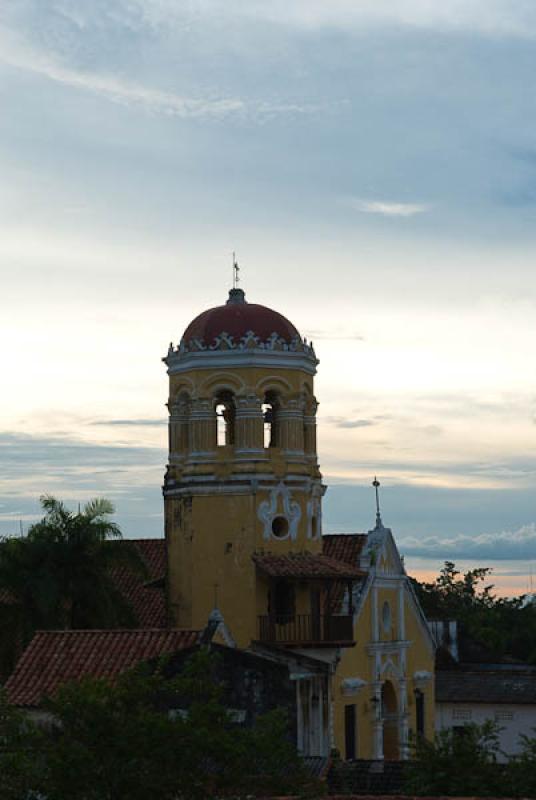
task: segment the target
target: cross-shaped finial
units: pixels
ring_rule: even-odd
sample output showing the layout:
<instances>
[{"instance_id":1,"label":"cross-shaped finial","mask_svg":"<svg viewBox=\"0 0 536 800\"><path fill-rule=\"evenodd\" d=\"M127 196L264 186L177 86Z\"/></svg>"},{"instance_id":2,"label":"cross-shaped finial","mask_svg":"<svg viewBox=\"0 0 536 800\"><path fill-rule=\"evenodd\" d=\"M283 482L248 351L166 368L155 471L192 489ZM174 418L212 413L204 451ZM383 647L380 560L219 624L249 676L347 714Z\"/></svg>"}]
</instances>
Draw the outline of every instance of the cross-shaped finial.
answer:
<instances>
[{"instance_id":1,"label":"cross-shaped finial","mask_svg":"<svg viewBox=\"0 0 536 800\"><path fill-rule=\"evenodd\" d=\"M233 250L233 289L238 288L239 280L239 274L240 268L236 259L235 253Z\"/></svg>"},{"instance_id":2,"label":"cross-shaped finial","mask_svg":"<svg viewBox=\"0 0 536 800\"><path fill-rule=\"evenodd\" d=\"M380 510L379 495L379 491L380 483L376 476L375 477L372 483L375 489L376 501L376 527L379 528L383 526L381 518Z\"/></svg>"}]
</instances>

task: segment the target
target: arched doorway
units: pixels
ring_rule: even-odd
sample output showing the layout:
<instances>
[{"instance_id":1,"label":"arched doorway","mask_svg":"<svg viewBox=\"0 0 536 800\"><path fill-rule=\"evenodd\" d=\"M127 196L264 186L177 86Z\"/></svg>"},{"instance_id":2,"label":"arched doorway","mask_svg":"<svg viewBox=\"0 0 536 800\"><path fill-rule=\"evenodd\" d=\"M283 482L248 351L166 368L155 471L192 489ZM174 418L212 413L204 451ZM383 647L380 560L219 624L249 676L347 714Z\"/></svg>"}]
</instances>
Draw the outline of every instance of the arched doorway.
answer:
<instances>
[{"instance_id":1,"label":"arched doorway","mask_svg":"<svg viewBox=\"0 0 536 800\"><path fill-rule=\"evenodd\" d=\"M398 728L399 724L398 705L396 693L393 684L388 680L383 683L381 695L382 707L383 733L383 746L384 758L387 760L396 760L400 758L399 749L399 739Z\"/></svg>"}]
</instances>

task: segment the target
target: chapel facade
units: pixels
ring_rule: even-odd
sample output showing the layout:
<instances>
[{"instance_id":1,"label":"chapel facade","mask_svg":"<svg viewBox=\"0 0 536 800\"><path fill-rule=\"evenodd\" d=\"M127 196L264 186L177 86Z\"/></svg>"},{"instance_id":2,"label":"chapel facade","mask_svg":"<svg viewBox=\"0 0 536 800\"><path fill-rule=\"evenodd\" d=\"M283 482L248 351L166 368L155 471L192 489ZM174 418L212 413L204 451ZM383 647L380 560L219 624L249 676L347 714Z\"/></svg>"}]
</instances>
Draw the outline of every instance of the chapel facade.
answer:
<instances>
[{"instance_id":1,"label":"chapel facade","mask_svg":"<svg viewBox=\"0 0 536 800\"><path fill-rule=\"evenodd\" d=\"M318 361L313 347L284 316L262 305L247 302L243 290L234 287L226 303L203 312L188 325L177 347L170 345L165 361L169 377L169 459L163 487L167 560L167 600L170 625L180 628L201 628L215 608L225 621L233 646L274 652L291 651L329 665L329 681L300 673L295 675L297 706L302 730L313 730L312 740L301 745L309 755L327 755L334 745L347 758L406 758L411 729L429 735L433 730L433 643L389 529L384 527L378 512L376 526L368 535L324 536L322 528L322 498L325 491L317 457L315 377Z\"/></svg>"}]
</instances>

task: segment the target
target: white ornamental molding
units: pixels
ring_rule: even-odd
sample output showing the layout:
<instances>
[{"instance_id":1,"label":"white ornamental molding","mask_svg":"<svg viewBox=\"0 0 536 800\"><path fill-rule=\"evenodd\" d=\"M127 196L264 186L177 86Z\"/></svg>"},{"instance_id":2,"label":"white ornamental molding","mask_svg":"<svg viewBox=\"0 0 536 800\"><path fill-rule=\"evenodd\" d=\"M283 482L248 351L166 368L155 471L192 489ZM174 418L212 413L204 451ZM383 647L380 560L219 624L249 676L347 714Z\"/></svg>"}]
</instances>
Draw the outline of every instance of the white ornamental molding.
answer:
<instances>
[{"instance_id":1,"label":"white ornamental molding","mask_svg":"<svg viewBox=\"0 0 536 800\"><path fill-rule=\"evenodd\" d=\"M295 541L297 537L298 524L301 517L301 509L299 503L291 499L291 492L285 484L281 482L270 491L269 499L260 503L258 509L258 517L264 526L263 535L264 540L288 540ZM275 536L272 529L273 520L277 517L284 517L288 524L288 530L285 536Z\"/></svg>"},{"instance_id":2,"label":"white ornamental molding","mask_svg":"<svg viewBox=\"0 0 536 800\"><path fill-rule=\"evenodd\" d=\"M322 514L321 497L317 495L315 490L313 490L313 496L307 503L307 538L313 540L317 540L321 539L322 533ZM316 519L316 527L313 531L313 519Z\"/></svg>"},{"instance_id":3,"label":"white ornamental molding","mask_svg":"<svg viewBox=\"0 0 536 800\"><path fill-rule=\"evenodd\" d=\"M403 677L401 671L391 658L387 658L387 659L383 661L381 668L381 676L384 678L394 678L399 679Z\"/></svg>"},{"instance_id":4,"label":"white ornamental molding","mask_svg":"<svg viewBox=\"0 0 536 800\"><path fill-rule=\"evenodd\" d=\"M362 678L356 677L350 677L352 678L347 678L342 681L340 689L343 696L355 696L359 693L361 689L367 685L367 681L363 680Z\"/></svg>"},{"instance_id":5,"label":"white ornamental molding","mask_svg":"<svg viewBox=\"0 0 536 800\"><path fill-rule=\"evenodd\" d=\"M427 685L429 685L432 680L433 676L431 672L424 670L419 670L414 673L413 678L414 688L421 690L425 689Z\"/></svg>"},{"instance_id":6,"label":"white ornamental molding","mask_svg":"<svg viewBox=\"0 0 536 800\"><path fill-rule=\"evenodd\" d=\"M289 343L275 332L270 335L267 339L263 340L250 330L243 336L236 339L224 331L215 338L212 343L207 344L204 340L193 338L187 342L183 339L175 349L170 342L167 357L174 355L190 352L224 350L234 349L239 350L262 350L305 353L314 357L315 355L313 344L298 336L294 337Z\"/></svg>"}]
</instances>

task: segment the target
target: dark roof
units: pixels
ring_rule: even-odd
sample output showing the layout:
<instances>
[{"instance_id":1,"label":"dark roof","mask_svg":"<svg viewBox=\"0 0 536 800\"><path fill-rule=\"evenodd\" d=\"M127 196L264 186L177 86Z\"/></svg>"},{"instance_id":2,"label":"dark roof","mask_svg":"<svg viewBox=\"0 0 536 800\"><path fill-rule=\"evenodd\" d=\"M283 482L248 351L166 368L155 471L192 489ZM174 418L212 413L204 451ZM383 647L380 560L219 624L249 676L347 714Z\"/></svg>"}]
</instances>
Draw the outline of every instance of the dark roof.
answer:
<instances>
[{"instance_id":1,"label":"dark roof","mask_svg":"<svg viewBox=\"0 0 536 800\"><path fill-rule=\"evenodd\" d=\"M450 703L521 704L536 704L536 670L527 669L524 673L518 670L506 671L503 664L499 671L473 669L441 670L436 671L435 690L436 702Z\"/></svg>"},{"instance_id":2,"label":"dark roof","mask_svg":"<svg viewBox=\"0 0 536 800\"><path fill-rule=\"evenodd\" d=\"M131 605L137 618L137 623L140 628L164 628L166 624L166 610L165 595L162 585L153 585L159 582L163 583L166 572L166 544L165 539L124 539L137 548L147 568L147 576L143 576L136 572L125 567L112 570L112 577L118 589Z\"/></svg>"},{"instance_id":3,"label":"dark roof","mask_svg":"<svg viewBox=\"0 0 536 800\"><path fill-rule=\"evenodd\" d=\"M322 537L323 553L328 556L337 560L354 566L358 566L361 554L367 540L367 534L354 533L352 534L327 534Z\"/></svg>"},{"instance_id":4,"label":"dark roof","mask_svg":"<svg viewBox=\"0 0 536 800\"><path fill-rule=\"evenodd\" d=\"M265 306L246 302L242 290L232 290L227 304L211 308L198 315L188 326L183 335L182 340L187 343L194 339L198 339L210 346L222 333L226 333L238 341L251 331L263 341L268 340L274 332L288 343L301 336L293 324L281 314Z\"/></svg>"},{"instance_id":5,"label":"dark roof","mask_svg":"<svg viewBox=\"0 0 536 800\"><path fill-rule=\"evenodd\" d=\"M271 577L343 579L354 579L363 577L365 573L357 567L353 567L322 554L312 554L304 551L303 553L291 553L283 555L267 554L254 554L253 559L258 568L267 575Z\"/></svg>"},{"instance_id":6,"label":"dark roof","mask_svg":"<svg viewBox=\"0 0 536 800\"><path fill-rule=\"evenodd\" d=\"M37 706L43 697L53 694L61 684L88 676L100 678L113 678L143 662L195 646L199 640L200 632L188 630L96 630L78 631L45 631L37 632L19 660L14 672L5 685L9 702L21 706Z\"/></svg>"}]
</instances>

